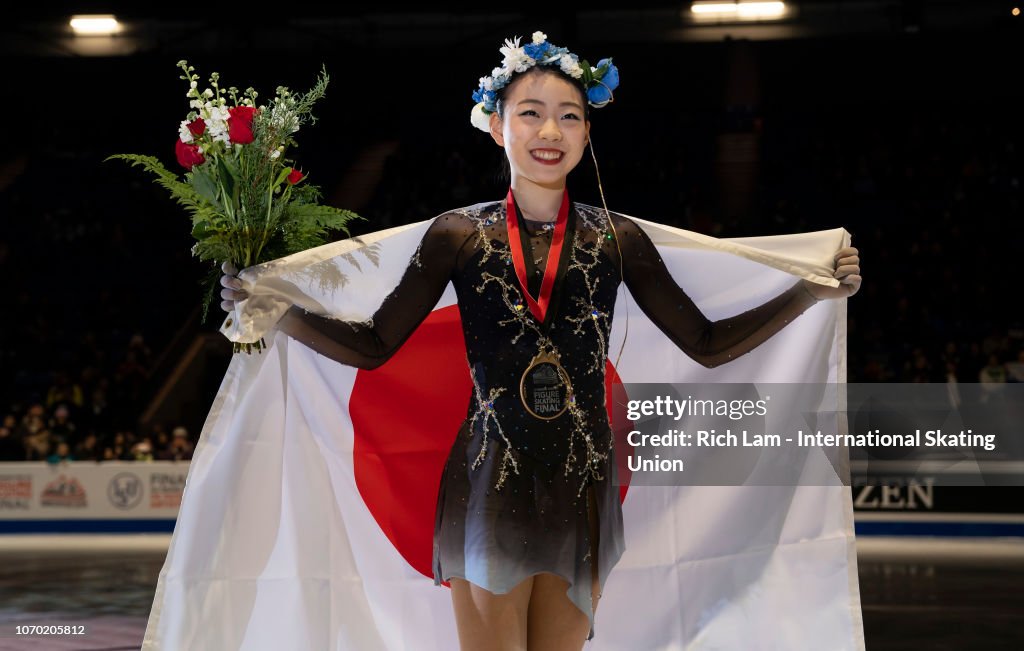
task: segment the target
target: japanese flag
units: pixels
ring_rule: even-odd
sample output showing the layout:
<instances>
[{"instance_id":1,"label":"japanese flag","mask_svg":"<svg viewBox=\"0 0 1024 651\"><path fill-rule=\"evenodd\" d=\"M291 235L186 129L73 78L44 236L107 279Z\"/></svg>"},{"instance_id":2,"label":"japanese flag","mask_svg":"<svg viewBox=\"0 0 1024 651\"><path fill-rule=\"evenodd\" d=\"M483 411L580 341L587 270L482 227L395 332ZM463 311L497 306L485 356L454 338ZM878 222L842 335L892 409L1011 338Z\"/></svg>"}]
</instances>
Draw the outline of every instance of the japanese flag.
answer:
<instances>
[{"instance_id":1,"label":"japanese flag","mask_svg":"<svg viewBox=\"0 0 1024 651\"><path fill-rule=\"evenodd\" d=\"M448 588L434 586L431 574L432 532L440 474L472 391L454 291L450 285L432 313L389 362L372 372L340 365L272 328L291 302L345 320L367 320L398 282L429 223L421 222L327 245L244 270L241 276L251 296L225 320L222 332L234 341L266 340L266 351L233 356L200 436L165 564L160 575L142 649L174 651L279 650L450 651L459 648ZM849 487L839 486L631 487L622 493L626 553L608 577L589 650L864 649ZM714 369L705 369L684 356L621 290L609 350L618 353L628 312L629 332L616 374L625 382L845 382L845 301L822 301L748 355ZM787 236L721 240L637 219L678 281L711 320L744 311L782 292L798 276L831 285L831 256L850 239L843 229Z\"/></svg>"}]
</instances>

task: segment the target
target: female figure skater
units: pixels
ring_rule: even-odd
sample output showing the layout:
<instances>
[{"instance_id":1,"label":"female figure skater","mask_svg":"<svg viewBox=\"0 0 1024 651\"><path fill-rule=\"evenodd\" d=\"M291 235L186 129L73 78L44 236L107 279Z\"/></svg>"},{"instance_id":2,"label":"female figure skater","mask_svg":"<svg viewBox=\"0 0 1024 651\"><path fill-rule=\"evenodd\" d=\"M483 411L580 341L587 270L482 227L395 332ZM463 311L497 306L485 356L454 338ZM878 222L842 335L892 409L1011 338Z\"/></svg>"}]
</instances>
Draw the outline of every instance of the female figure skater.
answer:
<instances>
[{"instance_id":1,"label":"female figure skater","mask_svg":"<svg viewBox=\"0 0 1024 651\"><path fill-rule=\"evenodd\" d=\"M581 160L590 137L589 107L605 104L617 82L617 72L608 60L602 82L582 73L577 56L550 44L539 31L528 46L507 40L503 65L481 81L472 120L504 148L511 171L511 186L505 199L449 211L433 219L399 283L368 322L344 322L291 307L277 325L283 332L337 362L370 370L387 361L431 311L450 281L456 289L473 389L466 418L457 435L442 475L435 519L433 562L435 584L449 580L460 644L465 651L498 650L561 651L580 648L593 634L593 617L604 582L624 549L612 435L605 403L605 371L612 314L620 282L624 282L642 310L685 353L708 368L730 361L759 345L819 300L849 297L861 287L858 252L850 246L835 253L837 289L800 280L784 293L753 310L711 323L674 280L645 232L628 217L569 201L565 179ZM222 296L225 311L247 297L231 263L225 263Z\"/></svg>"}]
</instances>

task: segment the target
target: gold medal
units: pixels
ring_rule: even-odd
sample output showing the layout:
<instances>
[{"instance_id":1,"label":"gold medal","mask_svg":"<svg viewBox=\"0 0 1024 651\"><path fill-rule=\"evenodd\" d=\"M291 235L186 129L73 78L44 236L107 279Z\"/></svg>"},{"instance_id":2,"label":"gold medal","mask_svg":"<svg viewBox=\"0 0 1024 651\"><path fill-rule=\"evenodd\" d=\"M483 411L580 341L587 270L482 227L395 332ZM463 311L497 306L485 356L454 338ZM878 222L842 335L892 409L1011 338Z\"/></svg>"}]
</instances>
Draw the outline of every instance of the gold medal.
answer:
<instances>
[{"instance_id":1,"label":"gold medal","mask_svg":"<svg viewBox=\"0 0 1024 651\"><path fill-rule=\"evenodd\" d=\"M521 376L520 387L520 397L525 409L537 419L552 420L564 413L568 406L572 393L571 383L568 374L561 365L557 353L550 349L542 348L532 360Z\"/></svg>"}]
</instances>

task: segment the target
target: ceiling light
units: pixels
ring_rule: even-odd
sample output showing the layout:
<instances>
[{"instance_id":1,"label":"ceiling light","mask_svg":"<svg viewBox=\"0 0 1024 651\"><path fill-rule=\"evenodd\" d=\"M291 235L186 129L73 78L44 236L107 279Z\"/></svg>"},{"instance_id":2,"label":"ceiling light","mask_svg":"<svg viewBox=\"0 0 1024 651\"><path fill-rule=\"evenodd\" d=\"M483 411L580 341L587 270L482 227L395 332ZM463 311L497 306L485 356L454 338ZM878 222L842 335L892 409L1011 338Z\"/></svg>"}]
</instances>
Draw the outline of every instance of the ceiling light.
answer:
<instances>
[{"instance_id":1,"label":"ceiling light","mask_svg":"<svg viewBox=\"0 0 1024 651\"><path fill-rule=\"evenodd\" d=\"M70 25L76 34L81 35L109 35L117 33L121 30L121 26L113 15L74 15L70 21Z\"/></svg>"},{"instance_id":2,"label":"ceiling light","mask_svg":"<svg viewBox=\"0 0 1024 651\"><path fill-rule=\"evenodd\" d=\"M733 2L703 1L691 3L691 11L695 19L699 21L744 20L769 20L783 18L787 12L787 5L783 2L769 2L755 1Z\"/></svg>"}]
</instances>

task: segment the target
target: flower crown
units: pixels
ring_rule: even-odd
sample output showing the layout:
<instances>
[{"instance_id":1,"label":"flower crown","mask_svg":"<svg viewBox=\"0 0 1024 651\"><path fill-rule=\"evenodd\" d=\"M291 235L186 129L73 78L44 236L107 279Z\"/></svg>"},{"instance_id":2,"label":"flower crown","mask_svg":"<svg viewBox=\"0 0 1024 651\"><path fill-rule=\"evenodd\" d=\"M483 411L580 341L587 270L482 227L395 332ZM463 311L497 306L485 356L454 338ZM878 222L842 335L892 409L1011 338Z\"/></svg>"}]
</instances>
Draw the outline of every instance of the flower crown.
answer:
<instances>
[{"instance_id":1,"label":"flower crown","mask_svg":"<svg viewBox=\"0 0 1024 651\"><path fill-rule=\"evenodd\" d=\"M496 110L497 92L509 84L514 74L524 72L537 65L558 66L564 73L580 82L586 92L588 103L591 107L600 108L614 100L612 92L619 85L618 71L610 58L602 59L595 67L591 67L586 60L580 62L578 56L561 47L548 43L546 34L538 31L532 34L532 43L520 47L520 37L505 40L505 46L499 49L504 56L503 65L493 69L490 76L480 77L478 89L471 95L477 103L471 111L471 124L484 131L489 131L489 118Z\"/></svg>"}]
</instances>

